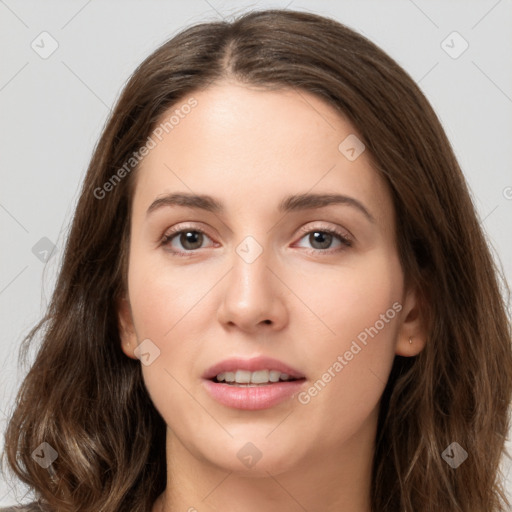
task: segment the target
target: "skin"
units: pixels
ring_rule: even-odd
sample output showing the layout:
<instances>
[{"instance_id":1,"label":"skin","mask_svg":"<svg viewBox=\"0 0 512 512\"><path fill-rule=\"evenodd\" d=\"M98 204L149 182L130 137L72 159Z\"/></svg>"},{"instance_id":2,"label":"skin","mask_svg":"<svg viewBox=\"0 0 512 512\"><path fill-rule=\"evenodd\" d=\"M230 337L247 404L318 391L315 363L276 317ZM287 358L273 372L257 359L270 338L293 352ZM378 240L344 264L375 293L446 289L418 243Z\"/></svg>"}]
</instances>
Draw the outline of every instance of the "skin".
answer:
<instances>
[{"instance_id":1,"label":"skin","mask_svg":"<svg viewBox=\"0 0 512 512\"><path fill-rule=\"evenodd\" d=\"M192 95L199 103L148 153L137 172L133 202L127 296L118 307L123 350L128 357L136 358L134 351L141 341L149 338L161 353L142 371L150 397L167 424L168 486L154 505L153 512L240 510L319 511L369 512L371 472L379 402L395 355L416 356L426 343L417 292L406 289L396 246L394 210L387 185L372 168L367 150L351 162L337 149L341 141L357 131L330 106L309 93L290 90L268 91L226 80ZM306 377L302 390L307 390L350 348L352 341L398 301L402 308L306 405L295 396L267 410L242 411L219 404L203 388L201 376L210 366L229 357L273 356L301 371ZM281 213L276 208L285 195L308 193L339 193L359 200L374 219L374 223L351 204L335 204L318 209ZM146 214L154 200L172 192L208 194L222 202L226 211L217 213L179 206L164 206ZM263 252L249 264L235 250L248 235L254 237ZM162 238L173 227L206 231L192 246L178 234L164 245ZM242 464L236 453L250 441L261 453L261 459L250 468ZM309 232L335 228L351 238L352 246L346 246L334 236L323 244ZM184 253L193 249L192 257L172 256L172 250Z\"/></svg>"}]
</instances>

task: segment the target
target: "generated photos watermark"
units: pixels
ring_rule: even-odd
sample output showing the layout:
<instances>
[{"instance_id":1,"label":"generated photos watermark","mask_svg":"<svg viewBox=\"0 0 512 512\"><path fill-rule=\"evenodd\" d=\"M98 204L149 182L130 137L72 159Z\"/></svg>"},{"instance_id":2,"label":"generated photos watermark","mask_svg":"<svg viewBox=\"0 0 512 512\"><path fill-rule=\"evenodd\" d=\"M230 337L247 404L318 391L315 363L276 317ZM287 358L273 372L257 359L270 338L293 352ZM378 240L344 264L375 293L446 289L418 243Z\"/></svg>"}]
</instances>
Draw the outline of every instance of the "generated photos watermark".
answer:
<instances>
[{"instance_id":1,"label":"generated photos watermark","mask_svg":"<svg viewBox=\"0 0 512 512\"><path fill-rule=\"evenodd\" d=\"M100 187L96 187L93 192L94 197L100 200L106 197L107 193L111 192L133 169L137 167L143 159L145 157L163 140L164 135L169 133L190 113L192 109L198 105L198 101L192 96L187 101L178 108L174 109L170 115L154 129L146 141L137 151L133 152L131 157L127 159L125 163Z\"/></svg>"},{"instance_id":2,"label":"generated photos watermark","mask_svg":"<svg viewBox=\"0 0 512 512\"><path fill-rule=\"evenodd\" d=\"M392 306L385 313L381 314L379 318L373 325L362 330L352 342L349 349L345 351L342 355L338 355L336 359L313 385L298 394L298 400L301 404L306 405L324 389L349 363L357 355L367 346L370 337L372 340L403 308L399 302L394 302Z\"/></svg>"}]
</instances>

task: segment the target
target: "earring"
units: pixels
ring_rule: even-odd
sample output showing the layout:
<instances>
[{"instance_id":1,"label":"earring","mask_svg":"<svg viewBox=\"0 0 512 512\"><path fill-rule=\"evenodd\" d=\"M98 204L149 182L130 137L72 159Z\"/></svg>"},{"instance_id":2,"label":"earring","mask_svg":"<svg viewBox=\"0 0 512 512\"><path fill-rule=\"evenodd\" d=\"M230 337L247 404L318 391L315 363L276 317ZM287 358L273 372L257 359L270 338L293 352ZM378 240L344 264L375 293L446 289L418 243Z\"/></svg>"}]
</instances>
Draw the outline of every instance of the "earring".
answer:
<instances>
[{"instance_id":1,"label":"earring","mask_svg":"<svg viewBox=\"0 0 512 512\"><path fill-rule=\"evenodd\" d=\"M409 337L409 344L412 344L412 337Z\"/></svg>"}]
</instances>

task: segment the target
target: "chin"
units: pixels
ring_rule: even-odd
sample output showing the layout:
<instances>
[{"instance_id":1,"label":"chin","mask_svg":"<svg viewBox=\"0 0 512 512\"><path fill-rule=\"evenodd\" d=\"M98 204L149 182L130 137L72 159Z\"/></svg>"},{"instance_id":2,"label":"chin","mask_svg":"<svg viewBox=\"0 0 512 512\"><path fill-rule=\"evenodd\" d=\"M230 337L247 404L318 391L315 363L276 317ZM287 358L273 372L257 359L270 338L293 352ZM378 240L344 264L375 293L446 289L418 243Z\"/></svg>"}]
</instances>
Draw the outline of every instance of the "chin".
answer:
<instances>
[{"instance_id":1,"label":"chin","mask_svg":"<svg viewBox=\"0 0 512 512\"><path fill-rule=\"evenodd\" d=\"M267 477L271 474L277 475L298 467L306 454L298 451L297 446L304 446L304 442L287 436L287 443L282 437L272 434L269 439L268 434L271 430L267 429L263 432L257 433L252 429L251 435L237 435L232 438L227 438L222 441L212 439L208 446L197 447L199 457L208 461L213 465L224 471L229 471L245 477Z\"/></svg>"}]
</instances>

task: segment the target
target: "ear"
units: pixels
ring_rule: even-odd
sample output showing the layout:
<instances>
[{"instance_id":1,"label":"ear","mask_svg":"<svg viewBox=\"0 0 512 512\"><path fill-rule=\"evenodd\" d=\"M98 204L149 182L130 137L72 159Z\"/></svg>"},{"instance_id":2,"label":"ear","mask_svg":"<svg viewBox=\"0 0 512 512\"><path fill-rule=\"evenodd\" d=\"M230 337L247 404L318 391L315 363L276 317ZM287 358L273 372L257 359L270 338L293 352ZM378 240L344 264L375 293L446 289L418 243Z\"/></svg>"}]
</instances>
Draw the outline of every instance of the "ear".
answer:
<instances>
[{"instance_id":1,"label":"ear","mask_svg":"<svg viewBox=\"0 0 512 512\"><path fill-rule=\"evenodd\" d=\"M127 298L123 298L117 301L118 322L118 326L121 343L121 348L128 357L135 359L138 359L134 354L134 350L137 346L137 338L134 326L130 304Z\"/></svg>"},{"instance_id":2,"label":"ear","mask_svg":"<svg viewBox=\"0 0 512 512\"><path fill-rule=\"evenodd\" d=\"M398 335L395 352L398 355L408 357L416 356L423 350L426 344L427 336L428 313L426 302L421 294L415 289L411 289L406 292Z\"/></svg>"}]
</instances>

